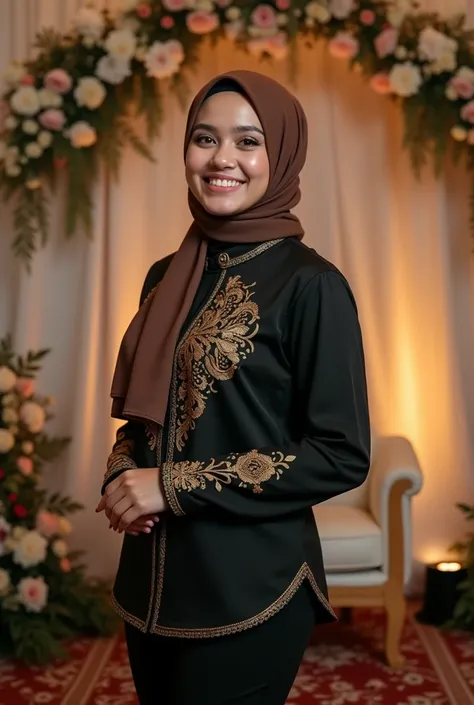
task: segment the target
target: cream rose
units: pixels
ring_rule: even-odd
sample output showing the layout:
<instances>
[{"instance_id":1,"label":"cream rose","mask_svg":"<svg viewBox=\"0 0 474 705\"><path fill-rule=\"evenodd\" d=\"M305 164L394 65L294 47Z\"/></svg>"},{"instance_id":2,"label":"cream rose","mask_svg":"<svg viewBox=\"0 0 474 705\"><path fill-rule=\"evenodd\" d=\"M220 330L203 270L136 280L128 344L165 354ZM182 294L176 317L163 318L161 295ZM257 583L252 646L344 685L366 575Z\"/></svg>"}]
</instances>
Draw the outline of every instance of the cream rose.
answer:
<instances>
[{"instance_id":1,"label":"cream rose","mask_svg":"<svg viewBox=\"0 0 474 705\"><path fill-rule=\"evenodd\" d=\"M6 429L0 428L0 454L5 454L9 452L14 447L15 443L15 439L12 433Z\"/></svg>"},{"instance_id":2,"label":"cream rose","mask_svg":"<svg viewBox=\"0 0 474 705\"><path fill-rule=\"evenodd\" d=\"M66 543L63 539L58 539L53 542L51 547L53 552L57 557L62 558L66 557L68 552L68 548Z\"/></svg>"},{"instance_id":3,"label":"cream rose","mask_svg":"<svg viewBox=\"0 0 474 705\"><path fill-rule=\"evenodd\" d=\"M48 542L37 530L26 531L26 533L16 544L13 554L13 561L25 568L31 567L43 562L46 558Z\"/></svg>"},{"instance_id":4,"label":"cream rose","mask_svg":"<svg viewBox=\"0 0 474 705\"><path fill-rule=\"evenodd\" d=\"M108 55L101 58L97 64L96 71L97 76L103 81L110 84L115 85L121 84L126 77L131 75L131 65L129 60Z\"/></svg>"},{"instance_id":5,"label":"cream rose","mask_svg":"<svg viewBox=\"0 0 474 705\"><path fill-rule=\"evenodd\" d=\"M423 80L421 72L417 66L410 62L404 62L406 63L397 64L392 68L389 74L392 91L396 94L403 97L409 97L414 95L418 92Z\"/></svg>"},{"instance_id":6,"label":"cream rose","mask_svg":"<svg viewBox=\"0 0 474 705\"><path fill-rule=\"evenodd\" d=\"M127 60L131 60L135 53L137 45L137 38L129 29L120 29L110 32L104 44L104 48L108 53L116 58Z\"/></svg>"},{"instance_id":7,"label":"cream rose","mask_svg":"<svg viewBox=\"0 0 474 705\"><path fill-rule=\"evenodd\" d=\"M3 75L4 80L9 86L13 87L18 85L27 72L25 66L18 62L14 61L8 65Z\"/></svg>"},{"instance_id":8,"label":"cream rose","mask_svg":"<svg viewBox=\"0 0 474 705\"><path fill-rule=\"evenodd\" d=\"M329 10L333 16L337 19L346 19L352 12L355 8L354 0L329 0Z\"/></svg>"},{"instance_id":9,"label":"cream rose","mask_svg":"<svg viewBox=\"0 0 474 705\"><path fill-rule=\"evenodd\" d=\"M45 420L45 413L43 408L34 402L25 402L20 409L20 419L32 433L38 433L43 429Z\"/></svg>"},{"instance_id":10,"label":"cream rose","mask_svg":"<svg viewBox=\"0 0 474 705\"><path fill-rule=\"evenodd\" d=\"M5 596L9 592L11 584L9 573L4 569L0 568L0 596Z\"/></svg>"},{"instance_id":11,"label":"cream rose","mask_svg":"<svg viewBox=\"0 0 474 705\"><path fill-rule=\"evenodd\" d=\"M331 14L327 7L321 4L317 0L313 0L306 5L305 6L305 12L308 18L315 20L322 24L326 24L331 18Z\"/></svg>"},{"instance_id":12,"label":"cream rose","mask_svg":"<svg viewBox=\"0 0 474 705\"><path fill-rule=\"evenodd\" d=\"M104 16L97 10L91 7L82 7L77 14L73 22L78 33L82 36L96 40L100 39L105 28L105 23Z\"/></svg>"},{"instance_id":13,"label":"cream rose","mask_svg":"<svg viewBox=\"0 0 474 705\"><path fill-rule=\"evenodd\" d=\"M63 99L61 95L50 90L43 88L38 91L40 102L42 108L60 108L63 104Z\"/></svg>"},{"instance_id":14,"label":"cream rose","mask_svg":"<svg viewBox=\"0 0 474 705\"><path fill-rule=\"evenodd\" d=\"M418 53L421 59L432 61L438 61L446 52L455 53L459 45L457 41L440 32L432 27L426 27L420 32L418 44Z\"/></svg>"},{"instance_id":15,"label":"cream rose","mask_svg":"<svg viewBox=\"0 0 474 705\"><path fill-rule=\"evenodd\" d=\"M91 110L98 109L102 104L106 96L106 90L103 83L96 78L91 76L80 79L74 91L75 98L78 105L86 107Z\"/></svg>"},{"instance_id":16,"label":"cream rose","mask_svg":"<svg viewBox=\"0 0 474 705\"><path fill-rule=\"evenodd\" d=\"M37 142L41 147L45 149L51 145L53 141L53 137L51 132L43 130L38 134L37 138Z\"/></svg>"},{"instance_id":17,"label":"cream rose","mask_svg":"<svg viewBox=\"0 0 474 705\"><path fill-rule=\"evenodd\" d=\"M72 525L68 519L64 517L60 516L58 518L58 533L62 536L64 537L69 535L72 531Z\"/></svg>"},{"instance_id":18,"label":"cream rose","mask_svg":"<svg viewBox=\"0 0 474 705\"><path fill-rule=\"evenodd\" d=\"M17 379L16 375L10 368L5 366L0 366L0 393L5 393L11 391L15 386Z\"/></svg>"},{"instance_id":19,"label":"cream rose","mask_svg":"<svg viewBox=\"0 0 474 705\"><path fill-rule=\"evenodd\" d=\"M42 155L43 151L42 147L36 142L29 142L25 147L25 155L29 158L35 159L40 157Z\"/></svg>"},{"instance_id":20,"label":"cream rose","mask_svg":"<svg viewBox=\"0 0 474 705\"><path fill-rule=\"evenodd\" d=\"M34 612L41 612L47 603L48 593L49 589L43 577L34 578L28 577L19 581L17 588L18 589L19 601L23 604L27 611Z\"/></svg>"},{"instance_id":21,"label":"cream rose","mask_svg":"<svg viewBox=\"0 0 474 705\"><path fill-rule=\"evenodd\" d=\"M31 116L36 114L40 109L41 105L38 92L34 87L28 86L20 86L13 94L10 100L11 107L17 114Z\"/></svg>"},{"instance_id":22,"label":"cream rose","mask_svg":"<svg viewBox=\"0 0 474 705\"><path fill-rule=\"evenodd\" d=\"M22 128L25 133L29 135L35 135L39 131L39 127L38 123L34 120L30 119L26 120L22 123Z\"/></svg>"}]
</instances>

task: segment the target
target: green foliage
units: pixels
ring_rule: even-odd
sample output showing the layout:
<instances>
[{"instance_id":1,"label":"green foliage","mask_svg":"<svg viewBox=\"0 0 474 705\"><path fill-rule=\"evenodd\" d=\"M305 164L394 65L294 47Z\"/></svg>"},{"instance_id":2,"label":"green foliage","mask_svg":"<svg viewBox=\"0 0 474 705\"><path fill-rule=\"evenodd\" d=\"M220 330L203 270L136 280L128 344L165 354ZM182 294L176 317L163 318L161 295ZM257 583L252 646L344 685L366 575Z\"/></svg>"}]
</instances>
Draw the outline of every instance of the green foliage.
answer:
<instances>
[{"instance_id":1,"label":"green foliage","mask_svg":"<svg viewBox=\"0 0 474 705\"><path fill-rule=\"evenodd\" d=\"M458 628L470 631L474 631L474 532L467 533L464 541L457 542L448 549L459 557L467 573L467 578L459 584L460 597L457 601L452 619L444 626L447 628ZM464 514L466 520L471 523L474 519L474 505L470 505L465 503L459 503L455 506Z\"/></svg>"},{"instance_id":2,"label":"green foliage","mask_svg":"<svg viewBox=\"0 0 474 705\"><path fill-rule=\"evenodd\" d=\"M26 663L46 665L54 658L67 658L66 640L81 635L109 635L117 628L118 619L113 612L109 601L110 585L90 579L82 562L83 552L67 550L66 538L72 528L67 518L84 507L68 496L50 492L41 485L43 466L57 458L69 444L70 438L52 437L44 431L44 424L53 416L50 411L52 399L35 394L35 379L49 350L30 351L25 355L16 355L10 335L0 339L0 619L0 656L13 656ZM4 445L9 438L12 443Z\"/></svg>"}]
</instances>

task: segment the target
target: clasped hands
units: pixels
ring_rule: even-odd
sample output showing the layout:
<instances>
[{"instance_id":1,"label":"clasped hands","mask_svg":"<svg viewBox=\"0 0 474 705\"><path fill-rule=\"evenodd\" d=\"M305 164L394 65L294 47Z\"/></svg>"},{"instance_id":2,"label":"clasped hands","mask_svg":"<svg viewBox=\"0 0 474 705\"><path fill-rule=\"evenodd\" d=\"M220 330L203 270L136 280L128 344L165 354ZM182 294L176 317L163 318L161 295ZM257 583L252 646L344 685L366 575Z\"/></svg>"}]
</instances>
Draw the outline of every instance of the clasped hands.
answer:
<instances>
[{"instance_id":1,"label":"clasped hands","mask_svg":"<svg viewBox=\"0 0 474 705\"><path fill-rule=\"evenodd\" d=\"M103 495L96 508L96 512L104 511L110 523L109 527L121 533L125 532L135 536L141 533L150 533L154 524L159 521L159 515L169 507L161 484L160 469L156 468L134 468L123 472L114 480L108 484Z\"/></svg>"}]
</instances>

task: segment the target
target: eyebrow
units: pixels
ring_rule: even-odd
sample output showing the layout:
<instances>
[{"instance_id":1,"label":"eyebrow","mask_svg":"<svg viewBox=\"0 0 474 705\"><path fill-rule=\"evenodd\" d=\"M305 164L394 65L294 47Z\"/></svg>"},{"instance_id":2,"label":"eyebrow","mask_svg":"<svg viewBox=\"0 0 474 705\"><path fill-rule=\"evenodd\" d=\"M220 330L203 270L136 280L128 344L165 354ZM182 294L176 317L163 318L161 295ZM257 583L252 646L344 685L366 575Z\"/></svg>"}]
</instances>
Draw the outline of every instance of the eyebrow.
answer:
<instances>
[{"instance_id":1,"label":"eyebrow","mask_svg":"<svg viewBox=\"0 0 474 705\"><path fill-rule=\"evenodd\" d=\"M263 131L259 128L253 125L240 125L232 128L232 132L239 133L256 132L264 136ZM193 127L193 132L200 129L212 132L216 132L218 131L216 127L210 124L204 123L198 123Z\"/></svg>"}]
</instances>

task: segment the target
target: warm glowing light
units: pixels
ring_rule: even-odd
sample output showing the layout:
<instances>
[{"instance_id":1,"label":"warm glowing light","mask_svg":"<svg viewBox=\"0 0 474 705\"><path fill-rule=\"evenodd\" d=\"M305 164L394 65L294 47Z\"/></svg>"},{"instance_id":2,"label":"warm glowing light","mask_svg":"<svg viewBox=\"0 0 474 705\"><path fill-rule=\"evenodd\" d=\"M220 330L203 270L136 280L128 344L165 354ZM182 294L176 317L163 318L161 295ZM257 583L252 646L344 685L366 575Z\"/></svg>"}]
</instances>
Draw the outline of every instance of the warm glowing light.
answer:
<instances>
[{"instance_id":1,"label":"warm glowing light","mask_svg":"<svg viewBox=\"0 0 474 705\"><path fill-rule=\"evenodd\" d=\"M455 572L461 570L462 566L459 562L441 562L436 565L436 567L439 571L446 572Z\"/></svg>"}]
</instances>

